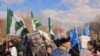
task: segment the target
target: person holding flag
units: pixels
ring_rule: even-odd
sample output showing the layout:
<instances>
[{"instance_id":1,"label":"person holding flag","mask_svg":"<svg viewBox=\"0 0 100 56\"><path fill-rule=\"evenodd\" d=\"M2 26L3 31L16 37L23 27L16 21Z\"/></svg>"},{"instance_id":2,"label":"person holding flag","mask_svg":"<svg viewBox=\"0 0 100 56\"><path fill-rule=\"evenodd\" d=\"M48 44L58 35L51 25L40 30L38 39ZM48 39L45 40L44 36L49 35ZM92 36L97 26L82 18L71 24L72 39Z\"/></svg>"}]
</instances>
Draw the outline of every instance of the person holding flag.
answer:
<instances>
[{"instance_id":1,"label":"person holding flag","mask_svg":"<svg viewBox=\"0 0 100 56\"><path fill-rule=\"evenodd\" d=\"M49 39L48 34L38 29L42 24L37 20L35 18L32 11L31 12L31 21L33 29L32 37L30 38L26 38L30 36L28 35L32 35L31 34L24 36L26 37L24 41L24 45L28 44L30 46L27 46L27 51L28 51L27 55L34 55L32 56L36 55L34 56L38 55L43 56L47 56L46 51L45 41L44 38L47 39ZM32 49L31 50L31 51L28 50ZM34 37L33 38L33 36L34 36ZM35 49L34 50L34 48L35 48ZM29 52L30 52L30 53L29 54Z\"/></svg>"},{"instance_id":2,"label":"person holding flag","mask_svg":"<svg viewBox=\"0 0 100 56\"><path fill-rule=\"evenodd\" d=\"M90 37L90 24L87 24L85 28L84 27L84 31L81 32L81 37L80 37L82 41L81 42L82 47L80 52L80 56L99 56L100 55L97 49L97 46L96 41L92 40L91 41L89 35ZM92 51L91 52L91 50L92 50Z\"/></svg>"},{"instance_id":3,"label":"person holding flag","mask_svg":"<svg viewBox=\"0 0 100 56\"><path fill-rule=\"evenodd\" d=\"M70 33L71 41L71 48L70 46L71 50L70 48L69 52L71 55L72 56L79 56L80 50L80 46L78 36L77 29L75 25L74 27Z\"/></svg>"},{"instance_id":4,"label":"person holding flag","mask_svg":"<svg viewBox=\"0 0 100 56\"><path fill-rule=\"evenodd\" d=\"M19 17L15 14L17 13L15 13L10 9L7 8L7 23L6 32L7 36L11 35L16 36L22 36L22 38L25 34L29 33L28 29L27 29L25 24L23 20ZM11 48L7 48L10 49L7 51L10 51L11 55L12 56L17 56L17 52L18 54L16 47L13 48L14 42L15 41L12 42L11 40L8 44L7 42L7 46L9 44ZM9 38L8 36L7 38Z\"/></svg>"}]
</instances>

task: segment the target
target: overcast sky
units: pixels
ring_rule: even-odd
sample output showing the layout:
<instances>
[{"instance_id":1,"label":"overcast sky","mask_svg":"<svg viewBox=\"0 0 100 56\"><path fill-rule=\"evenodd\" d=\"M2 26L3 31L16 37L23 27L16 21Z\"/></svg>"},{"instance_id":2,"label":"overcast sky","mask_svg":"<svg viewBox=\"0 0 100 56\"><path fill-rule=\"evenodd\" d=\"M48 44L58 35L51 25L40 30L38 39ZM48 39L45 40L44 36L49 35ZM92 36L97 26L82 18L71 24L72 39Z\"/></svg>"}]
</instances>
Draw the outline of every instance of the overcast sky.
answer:
<instances>
[{"instance_id":1,"label":"overcast sky","mask_svg":"<svg viewBox=\"0 0 100 56\"><path fill-rule=\"evenodd\" d=\"M24 10L24 12L29 11L27 10L32 10L36 16L40 19L42 19L42 22L45 23L43 24L48 23L46 22L48 17L52 17L51 18L54 23L54 21L58 21L61 25L63 27L66 29L70 29L71 28L75 25L79 26L94 19L97 15L100 15L100 0L0 0L0 17L5 17L7 8L8 7L14 11L14 12L22 10Z\"/></svg>"}]
</instances>

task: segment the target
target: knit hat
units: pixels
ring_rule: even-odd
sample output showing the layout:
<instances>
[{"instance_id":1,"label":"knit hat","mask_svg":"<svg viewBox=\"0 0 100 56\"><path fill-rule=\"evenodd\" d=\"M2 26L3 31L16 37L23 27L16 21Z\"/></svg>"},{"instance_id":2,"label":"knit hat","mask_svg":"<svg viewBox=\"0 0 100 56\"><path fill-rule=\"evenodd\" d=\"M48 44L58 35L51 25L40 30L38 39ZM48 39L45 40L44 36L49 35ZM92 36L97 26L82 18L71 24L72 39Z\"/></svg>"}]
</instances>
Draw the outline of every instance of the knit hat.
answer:
<instances>
[{"instance_id":1,"label":"knit hat","mask_svg":"<svg viewBox=\"0 0 100 56\"><path fill-rule=\"evenodd\" d=\"M70 37L66 37L68 38L61 38L60 41L60 46L62 44L70 41Z\"/></svg>"}]
</instances>

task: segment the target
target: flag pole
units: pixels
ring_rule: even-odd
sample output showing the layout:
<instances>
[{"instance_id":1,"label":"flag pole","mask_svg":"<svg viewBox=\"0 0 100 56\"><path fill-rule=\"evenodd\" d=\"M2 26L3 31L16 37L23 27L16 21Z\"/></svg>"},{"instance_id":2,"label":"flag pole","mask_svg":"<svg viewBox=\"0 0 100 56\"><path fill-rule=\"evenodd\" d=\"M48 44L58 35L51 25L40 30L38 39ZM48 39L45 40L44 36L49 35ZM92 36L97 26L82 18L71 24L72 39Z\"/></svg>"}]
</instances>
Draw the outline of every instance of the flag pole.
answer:
<instances>
[{"instance_id":1,"label":"flag pole","mask_svg":"<svg viewBox=\"0 0 100 56\"><path fill-rule=\"evenodd\" d=\"M8 47L8 37L10 36L6 35L6 50Z\"/></svg>"},{"instance_id":2,"label":"flag pole","mask_svg":"<svg viewBox=\"0 0 100 56\"><path fill-rule=\"evenodd\" d=\"M6 39L5 37L6 41L6 48L8 48L8 42L9 36L6 31ZM6 8L8 14L8 9L9 7L6 3L7 8L6 6ZM7 27L6 25L6 29L7 31ZM6 19L7 19L7 18L6 17Z\"/></svg>"}]
</instances>

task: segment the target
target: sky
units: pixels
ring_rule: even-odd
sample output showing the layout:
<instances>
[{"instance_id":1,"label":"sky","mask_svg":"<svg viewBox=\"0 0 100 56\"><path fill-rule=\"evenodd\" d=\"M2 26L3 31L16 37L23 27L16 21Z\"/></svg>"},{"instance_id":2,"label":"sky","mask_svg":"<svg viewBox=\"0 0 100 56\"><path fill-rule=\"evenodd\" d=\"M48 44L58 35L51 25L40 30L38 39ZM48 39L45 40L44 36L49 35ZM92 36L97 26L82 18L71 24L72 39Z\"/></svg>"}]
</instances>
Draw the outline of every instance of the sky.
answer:
<instances>
[{"instance_id":1,"label":"sky","mask_svg":"<svg viewBox=\"0 0 100 56\"><path fill-rule=\"evenodd\" d=\"M46 22L48 17L52 17L51 18L54 24L54 22L57 22L61 25L59 26L66 28L64 29L69 29L73 27L75 25L79 26L83 25L83 24L91 21L95 19L96 16L100 15L100 0L0 0L0 17L5 17L7 8L8 7L14 11L14 12L19 11L23 11L27 13L26 11L28 11L32 10L36 16L40 19L42 19L43 24L48 23Z\"/></svg>"}]
</instances>

